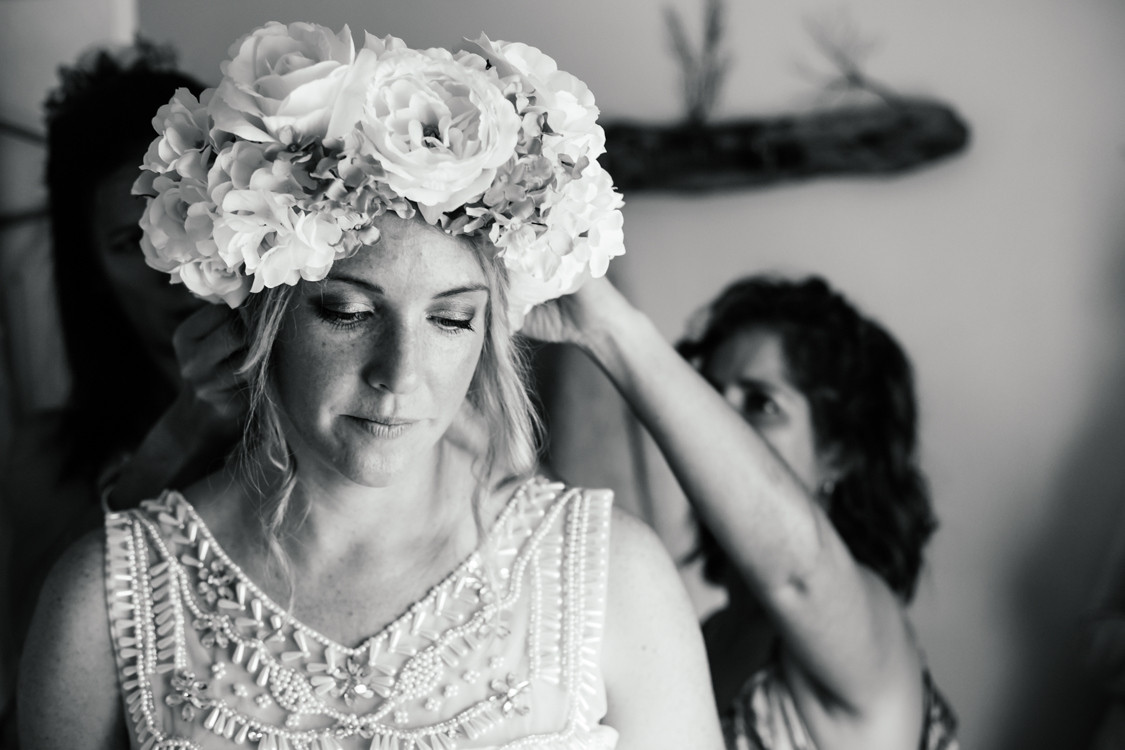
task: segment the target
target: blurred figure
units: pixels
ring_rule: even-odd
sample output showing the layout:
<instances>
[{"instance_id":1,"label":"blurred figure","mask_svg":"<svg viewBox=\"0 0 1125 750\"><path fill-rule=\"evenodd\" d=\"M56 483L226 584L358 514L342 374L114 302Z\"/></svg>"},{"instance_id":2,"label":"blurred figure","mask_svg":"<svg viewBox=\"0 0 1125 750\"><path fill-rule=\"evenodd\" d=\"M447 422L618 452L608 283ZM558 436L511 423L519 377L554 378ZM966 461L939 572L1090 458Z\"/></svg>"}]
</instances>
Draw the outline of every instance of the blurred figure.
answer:
<instances>
[{"instance_id":1,"label":"blurred figure","mask_svg":"<svg viewBox=\"0 0 1125 750\"><path fill-rule=\"evenodd\" d=\"M860 724L894 724L895 700L880 696L880 679L918 662L922 702L917 706L922 735L913 746L933 750L956 747L954 718L919 661L912 633L905 642L843 627L848 621L877 622L881 618L900 619L915 590L924 546L936 527L923 475L917 464L916 407L911 366L900 346L880 325L866 318L818 277L797 282L758 275L733 284L705 310L695 332L677 347L768 445L777 461L832 523L822 531L840 537L848 555L832 562L841 578L856 575L865 582L863 596L845 606L872 611L841 621L826 606L821 624L813 628L796 621L780 602L762 596L753 569L755 539L718 527L739 508L703 502L698 553L704 560L704 577L728 591L728 606L705 621L704 630L718 705L725 712L730 747L759 747L777 750L857 746L848 729Z\"/></svg>"},{"instance_id":2,"label":"blurred figure","mask_svg":"<svg viewBox=\"0 0 1125 750\"><path fill-rule=\"evenodd\" d=\"M543 306L522 330L536 339L578 345L605 371L655 441L710 536L701 545L712 578L728 588L730 605L707 622L705 632L717 701L725 717L726 742L730 750L954 750L955 719L933 685L904 612L921 566L922 548L936 526L916 456L916 411L909 362L894 340L818 279L799 282L753 277L730 288L711 307L696 335L675 351L646 316L631 305L605 278L591 281L574 294Z\"/></svg>"},{"instance_id":3,"label":"blurred figure","mask_svg":"<svg viewBox=\"0 0 1125 750\"><path fill-rule=\"evenodd\" d=\"M152 114L182 86L198 94L203 86L173 69L171 52L142 42L115 54L101 49L87 54L73 67L60 69L61 85L46 100L49 151L47 173L57 296L74 389L65 410L33 414L18 426L3 476L4 507L13 542L8 566L11 621L5 625L4 644L10 653L6 663L15 665L43 580L54 561L82 533L103 523L99 500L126 505L141 498L150 487L162 487L211 460L214 453L201 449L213 436L229 434L223 414L206 403L216 390L209 374L196 382L194 375L209 370L214 347L196 345L181 370L173 345L175 329L202 305L184 288L146 265L139 243L144 201L129 194L153 134ZM229 319L204 309L179 332L181 343L209 333L217 344ZM13 711L5 709L5 734L10 740ZM15 675L3 675L11 685Z\"/></svg>"}]
</instances>

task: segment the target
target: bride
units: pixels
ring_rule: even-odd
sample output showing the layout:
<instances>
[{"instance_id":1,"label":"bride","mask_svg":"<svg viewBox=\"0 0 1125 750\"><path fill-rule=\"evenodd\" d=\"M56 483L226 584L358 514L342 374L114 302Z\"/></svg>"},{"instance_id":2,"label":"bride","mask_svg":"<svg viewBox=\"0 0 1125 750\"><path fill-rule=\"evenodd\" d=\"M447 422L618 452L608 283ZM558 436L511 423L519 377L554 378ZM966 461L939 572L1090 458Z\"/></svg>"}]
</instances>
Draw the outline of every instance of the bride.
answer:
<instances>
[{"instance_id":1,"label":"bride","mask_svg":"<svg viewBox=\"0 0 1125 750\"><path fill-rule=\"evenodd\" d=\"M346 26L338 35L313 24L269 24L234 44L219 87L197 99L182 90L153 120L158 132L134 191L150 198L142 224L147 260L205 299L238 308L251 334L246 363L253 405L239 461L182 492L168 491L131 512L107 514L105 532L85 537L54 569L42 595L21 669L20 732L26 748L216 748L253 745L263 750L508 748L721 748L700 635L673 566L651 532L610 509L611 493L570 488L533 476L533 416L511 337L530 309L529 328L551 328L541 303L573 292L622 251L620 199L595 160L604 144L590 92L535 48L481 39L466 53L409 49L395 37L371 38L357 55Z\"/></svg>"}]
</instances>

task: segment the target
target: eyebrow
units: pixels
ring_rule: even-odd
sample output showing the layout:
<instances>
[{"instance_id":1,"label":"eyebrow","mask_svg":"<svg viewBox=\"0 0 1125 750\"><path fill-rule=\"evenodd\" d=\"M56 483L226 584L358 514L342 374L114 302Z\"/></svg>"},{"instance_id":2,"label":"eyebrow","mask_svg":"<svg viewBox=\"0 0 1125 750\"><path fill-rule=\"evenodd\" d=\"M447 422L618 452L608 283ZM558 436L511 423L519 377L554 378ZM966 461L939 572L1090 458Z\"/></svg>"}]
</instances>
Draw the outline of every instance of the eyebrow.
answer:
<instances>
[{"instance_id":1,"label":"eyebrow","mask_svg":"<svg viewBox=\"0 0 1125 750\"><path fill-rule=\"evenodd\" d=\"M326 280L349 283L361 287L378 294L385 294L385 290L381 286L360 278L344 274L330 274ZM433 299L440 299L478 291L491 292L486 284L468 284L443 291L434 295Z\"/></svg>"},{"instance_id":2,"label":"eyebrow","mask_svg":"<svg viewBox=\"0 0 1125 750\"><path fill-rule=\"evenodd\" d=\"M482 284L471 284L450 289L434 295L434 299L441 298L445 298L478 291L490 292L489 286Z\"/></svg>"}]
</instances>

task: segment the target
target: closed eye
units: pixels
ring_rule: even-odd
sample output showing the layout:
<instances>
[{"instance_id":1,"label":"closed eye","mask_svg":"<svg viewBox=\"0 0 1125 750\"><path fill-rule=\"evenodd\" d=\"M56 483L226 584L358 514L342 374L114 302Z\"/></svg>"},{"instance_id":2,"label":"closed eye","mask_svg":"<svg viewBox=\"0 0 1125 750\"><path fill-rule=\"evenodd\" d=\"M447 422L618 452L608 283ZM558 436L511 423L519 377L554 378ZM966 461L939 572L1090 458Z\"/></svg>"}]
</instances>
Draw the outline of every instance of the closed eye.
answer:
<instances>
[{"instance_id":1,"label":"closed eye","mask_svg":"<svg viewBox=\"0 0 1125 750\"><path fill-rule=\"evenodd\" d=\"M457 334L463 331L473 331L473 318L457 318L442 316L431 316L431 320L440 328L451 334Z\"/></svg>"},{"instance_id":2,"label":"closed eye","mask_svg":"<svg viewBox=\"0 0 1125 750\"><path fill-rule=\"evenodd\" d=\"M357 310L335 309L326 305L319 304L314 307L318 316L336 328L345 329L351 329L370 319L375 313L370 310Z\"/></svg>"}]
</instances>

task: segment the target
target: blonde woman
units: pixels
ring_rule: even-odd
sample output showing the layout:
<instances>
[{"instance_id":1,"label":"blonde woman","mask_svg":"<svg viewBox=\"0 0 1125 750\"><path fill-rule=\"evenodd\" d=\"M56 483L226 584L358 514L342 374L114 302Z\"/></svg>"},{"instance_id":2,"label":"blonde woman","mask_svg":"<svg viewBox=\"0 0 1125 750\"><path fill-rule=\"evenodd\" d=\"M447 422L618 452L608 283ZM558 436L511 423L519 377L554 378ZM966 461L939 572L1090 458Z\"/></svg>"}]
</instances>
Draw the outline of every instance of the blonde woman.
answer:
<instances>
[{"instance_id":1,"label":"blonde woman","mask_svg":"<svg viewBox=\"0 0 1125 750\"><path fill-rule=\"evenodd\" d=\"M565 487L534 477L533 418L512 338L528 309L576 289L622 251L620 200L595 161L603 142L590 92L535 48L481 39L468 53L408 49L399 39L369 37L357 55L347 28L337 34L313 24L269 24L234 44L220 87L197 100L183 91L156 116L157 136L135 190L152 198L142 223L148 260L202 297L238 308L250 334L245 371L254 399L240 460L182 492L170 491L130 512L107 515L105 532L85 538L57 566L45 587L23 662L20 690L20 732L27 748L218 748L254 745L263 750L507 748L718 748L722 745L700 636L672 565L651 532L610 510L611 493Z\"/></svg>"}]
</instances>

